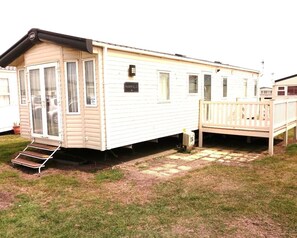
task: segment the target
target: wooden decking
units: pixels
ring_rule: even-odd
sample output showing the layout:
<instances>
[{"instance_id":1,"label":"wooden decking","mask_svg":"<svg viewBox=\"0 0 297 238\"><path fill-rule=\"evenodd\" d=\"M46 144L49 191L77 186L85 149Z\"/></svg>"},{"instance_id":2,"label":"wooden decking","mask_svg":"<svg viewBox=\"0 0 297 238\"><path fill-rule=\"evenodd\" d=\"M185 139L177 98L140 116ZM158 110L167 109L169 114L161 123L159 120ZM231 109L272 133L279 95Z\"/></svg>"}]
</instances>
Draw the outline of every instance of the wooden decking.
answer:
<instances>
[{"instance_id":1,"label":"wooden decking","mask_svg":"<svg viewBox=\"0 0 297 238\"><path fill-rule=\"evenodd\" d=\"M287 100L274 100L262 102L220 102L200 101L199 126L199 146L202 147L203 143L203 134L204 132L245 136L269 138L269 154L273 155L273 145L274 137L282 133L285 133L285 142L287 145L288 137L288 131L293 128L295 133L294 138L296 141L297 131L297 99L289 99Z\"/></svg>"}]
</instances>

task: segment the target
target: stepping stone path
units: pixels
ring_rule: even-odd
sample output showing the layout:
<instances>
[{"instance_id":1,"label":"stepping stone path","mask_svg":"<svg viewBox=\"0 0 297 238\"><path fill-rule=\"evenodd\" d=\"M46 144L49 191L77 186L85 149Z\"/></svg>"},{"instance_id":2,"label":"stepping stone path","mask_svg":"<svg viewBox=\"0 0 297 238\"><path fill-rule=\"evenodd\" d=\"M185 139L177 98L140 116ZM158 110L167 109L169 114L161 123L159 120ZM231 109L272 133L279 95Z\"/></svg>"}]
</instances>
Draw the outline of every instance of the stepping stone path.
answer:
<instances>
[{"instance_id":1,"label":"stepping stone path","mask_svg":"<svg viewBox=\"0 0 297 238\"><path fill-rule=\"evenodd\" d=\"M197 148L191 153L176 153L169 155L164 156L157 158L152 158L143 162L139 162L135 165L141 173L154 176L161 177L168 177L187 171L192 170L213 162L229 164L232 163L238 164L242 164L250 162L259 158L263 154L259 153L247 152L242 151L238 152L233 150L212 148L203 149Z\"/></svg>"}]
</instances>

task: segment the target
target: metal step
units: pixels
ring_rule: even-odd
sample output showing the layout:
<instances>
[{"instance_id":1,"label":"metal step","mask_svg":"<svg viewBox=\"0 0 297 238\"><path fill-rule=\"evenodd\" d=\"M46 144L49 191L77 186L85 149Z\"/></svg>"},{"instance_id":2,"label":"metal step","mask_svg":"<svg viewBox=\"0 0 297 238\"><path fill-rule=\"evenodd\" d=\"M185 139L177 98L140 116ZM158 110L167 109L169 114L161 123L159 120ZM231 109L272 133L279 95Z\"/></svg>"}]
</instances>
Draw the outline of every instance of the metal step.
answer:
<instances>
[{"instance_id":1,"label":"metal step","mask_svg":"<svg viewBox=\"0 0 297 238\"><path fill-rule=\"evenodd\" d=\"M54 146L48 145L37 143L32 143L28 145L28 147L37 149L50 151L54 151L56 150L58 146Z\"/></svg>"},{"instance_id":2,"label":"metal step","mask_svg":"<svg viewBox=\"0 0 297 238\"><path fill-rule=\"evenodd\" d=\"M16 164L32 168L37 169L41 168L39 167L44 167L44 165L28 160L21 158L15 158L17 159L12 159L11 163L12 162L14 164Z\"/></svg>"},{"instance_id":3,"label":"metal step","mask_svg":"<svg viewBox=\"0 0 297 238\"><path fill-rule=\"evenodd\" d=\"M52 159L54 154L59 150L61 145L55 146L37 143L34 142L34 139L23 151L19 152L19 153L16 158L11 160L12 163L15 164L21 165L27 167L37 169L38 169L39 174L41 172L41 168L45 167L45 163L50 159ZM37 160L41 160L39 164Z\"/></svg>"},{"instance_id":4,"label":"metal step","mask_svg":"<svg viewBox=\"0 0 297 238\"><path fill-rule=\"evenodd\" d=\"M46 154L39 153L34 151L23 151L19 153L21 154L19 155L23 155L25 156L34 158L42 160L44 160L52 158L50 155Z\"/></svg>"}]
</instances>

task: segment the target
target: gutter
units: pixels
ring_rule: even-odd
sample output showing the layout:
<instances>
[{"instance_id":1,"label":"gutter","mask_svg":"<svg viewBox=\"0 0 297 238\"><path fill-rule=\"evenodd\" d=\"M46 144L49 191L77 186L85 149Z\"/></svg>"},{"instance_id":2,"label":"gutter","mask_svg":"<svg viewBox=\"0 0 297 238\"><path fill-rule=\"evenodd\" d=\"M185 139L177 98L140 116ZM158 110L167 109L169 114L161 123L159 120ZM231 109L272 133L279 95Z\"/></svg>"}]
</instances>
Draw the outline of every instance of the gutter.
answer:
<instances>
[{"instance_id":1,"label":"gutter","mask_svg":"<svg viewBox=\"0 0 297 238\"><path fill-rule=\"evenodd\" d=\"M138 54L143 55L153 56L161 58L170 59L186 62L195 63L223 68L230 69L235 69L254 73L258 74L261 73L257 70L250 69L246 68L219 63L191 58L186 57L182 55L174 55L158 52L141 49L134 48L125 46L121 46L102 42L94 41L93 40L93 45L95 46L104 47L102 48L107 47L110 49L118 50L119 51L130 52Z\"/></svg>"}]
</instances>

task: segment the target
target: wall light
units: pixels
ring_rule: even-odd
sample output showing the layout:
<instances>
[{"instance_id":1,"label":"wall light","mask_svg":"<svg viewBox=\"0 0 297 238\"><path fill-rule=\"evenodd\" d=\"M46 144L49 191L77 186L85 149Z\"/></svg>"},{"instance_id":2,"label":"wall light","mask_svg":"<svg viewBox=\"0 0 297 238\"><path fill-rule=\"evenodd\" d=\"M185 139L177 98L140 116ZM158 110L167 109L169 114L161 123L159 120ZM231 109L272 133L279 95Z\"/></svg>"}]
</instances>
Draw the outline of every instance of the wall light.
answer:
<instances>
[{"instance_id":1,"label":"wall light","mask_svg":"<svg viewBox=\"0 0 297 238\"><path fill-rule=\"evenodd\" d=\"M129 68L128 73L130 77L132 77L136 76L136 66L134 65L129 65Z\"/></svg>"}]
</instances>

